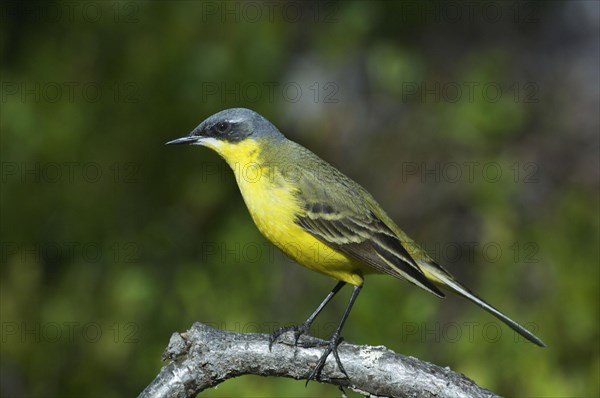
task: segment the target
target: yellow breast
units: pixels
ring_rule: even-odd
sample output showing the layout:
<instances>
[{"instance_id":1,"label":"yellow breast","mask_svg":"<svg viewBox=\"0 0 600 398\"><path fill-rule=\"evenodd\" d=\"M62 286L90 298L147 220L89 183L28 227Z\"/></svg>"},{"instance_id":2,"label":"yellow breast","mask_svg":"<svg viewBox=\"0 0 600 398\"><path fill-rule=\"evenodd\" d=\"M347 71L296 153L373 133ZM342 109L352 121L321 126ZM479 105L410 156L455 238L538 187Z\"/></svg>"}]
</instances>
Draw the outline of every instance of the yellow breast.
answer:
<instances>
[{"instance_id":1,"label":"yellow breast","mask_svg":"<svg viewBox=\"0 0 600 398\"><path fill-rule=\"evenodd\" d=\"M261 157L260 144L250 138L238 143L215 142L208 145L222 156L233 170L240 190L253 220L262 234L286 254L301 265L343 281L356 285L362 284L362 273L363 265L340 252L331 248L300 227L295 221L297 215L302 215L305 211L295 194L299 189L296 184L297 179L286 179L278 172L277 167L281 167L281 163L267 161Z\"/></svg>"}]
</instances>

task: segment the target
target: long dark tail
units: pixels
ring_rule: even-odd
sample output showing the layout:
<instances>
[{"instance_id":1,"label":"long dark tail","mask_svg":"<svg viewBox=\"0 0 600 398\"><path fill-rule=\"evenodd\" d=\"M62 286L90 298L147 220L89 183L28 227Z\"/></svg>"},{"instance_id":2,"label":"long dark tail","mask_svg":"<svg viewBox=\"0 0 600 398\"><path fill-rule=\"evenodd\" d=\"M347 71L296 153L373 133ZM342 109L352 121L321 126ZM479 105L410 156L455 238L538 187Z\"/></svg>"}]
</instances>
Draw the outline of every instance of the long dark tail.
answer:
<instances>
[{"instance_id":1,"label":"long dark tail","mask_svg":"<svg viewBox=\"0 0 600 398\"><path fill-rule=\"evenodd\" d=\"M442 267L435 263L431 264L422 262L418 264L427 277L434 282L452 291L457 294L470 300L478 305L502 321L512 329L533 343L541 347L545 347L544 342L528 330L479 297L457 281Z\"/></svg>"}]
</instances>

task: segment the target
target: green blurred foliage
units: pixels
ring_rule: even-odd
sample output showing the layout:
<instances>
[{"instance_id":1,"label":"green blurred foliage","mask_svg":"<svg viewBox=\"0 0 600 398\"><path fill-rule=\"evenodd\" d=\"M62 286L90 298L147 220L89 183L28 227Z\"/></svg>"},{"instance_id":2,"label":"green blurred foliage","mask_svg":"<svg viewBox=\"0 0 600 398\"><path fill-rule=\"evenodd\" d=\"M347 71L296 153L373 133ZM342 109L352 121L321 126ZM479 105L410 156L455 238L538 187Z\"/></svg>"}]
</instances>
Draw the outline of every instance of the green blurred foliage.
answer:
<instances>
[{"instance_id":1,"label":"green blurred foliage","mask_svg":"<svg viewBox=\"0 0 600 398\"><path fill-rule=\"evenodd\" d=\"M224 108L246 106L263 114L291 138L307 146L364 185L409 234L476 292L533 330L549 345L545 350L533 346L471 304L454 297L441 302L407 283L382 277L369 278L344 331L348 342L383 346L460 371L487 388L506 396L567 397L599 396L600 352L598 137L598 3L594 1L537 3L487 2L487 9L477 3L399 2L258 3L254 2L14 2L1 3L1 163L1 394L7 397L116 397L137 395L161 369L160 355L172 333L199 321L229 330L270 332L274 327L304 320L335 282L302 269L278 253L254 228L228 167L214 154L203 148L164 147L165 141L184 135L206 116ZM340 396L335 387L274 378L240 377L203 394L207 396ZM345 292L319 317L314 333L326 337L338 320L349 292Z\"/></svg>"}]
</instances>

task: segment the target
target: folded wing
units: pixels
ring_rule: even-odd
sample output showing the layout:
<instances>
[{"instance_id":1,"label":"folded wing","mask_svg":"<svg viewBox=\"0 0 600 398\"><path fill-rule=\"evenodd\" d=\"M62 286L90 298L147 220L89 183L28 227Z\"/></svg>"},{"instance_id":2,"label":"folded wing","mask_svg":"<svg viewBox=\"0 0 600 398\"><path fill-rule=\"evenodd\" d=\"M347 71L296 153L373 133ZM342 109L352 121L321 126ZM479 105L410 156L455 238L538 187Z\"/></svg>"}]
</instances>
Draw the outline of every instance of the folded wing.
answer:
<instances>
[{"instance_id":1,"label":"folded wing","mask_svg":"<svg viewBox=\"0 0 600 398\"><path fill-rule=\"evenodd\" d=\"M410 255L396 234L378 217L371 210L360 215L353 214L347 209L335 209L331 204L321 203L305 203L306 213L302 216L297 217L297 224L323 242L340 251L369 265L379 272L399 278L403 278L440 297L444 297L443 293L428 279Z\"/></svg>"}]
</instances>

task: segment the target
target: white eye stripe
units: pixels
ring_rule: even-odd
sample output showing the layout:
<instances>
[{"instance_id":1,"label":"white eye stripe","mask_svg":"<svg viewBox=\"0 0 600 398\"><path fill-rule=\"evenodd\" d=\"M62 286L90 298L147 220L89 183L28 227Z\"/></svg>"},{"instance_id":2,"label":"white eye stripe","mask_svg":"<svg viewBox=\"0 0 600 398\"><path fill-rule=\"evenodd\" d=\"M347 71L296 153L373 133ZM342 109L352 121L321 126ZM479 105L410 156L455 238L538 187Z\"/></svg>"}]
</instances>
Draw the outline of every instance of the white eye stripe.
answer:
<instances>
[{"instance_id":1,"label":"white eye stripe","mask_svg":"<svg viewBox=\"0 0 600 398\"><path fill-rule=\"evenodd\" d=\"M204 137L200 139L193 143L193 145L200 145L209 147L214 148L218 148L222 146L223 145L223 141L216 139L212 137Z\"/></svg>"}]
</instances>

